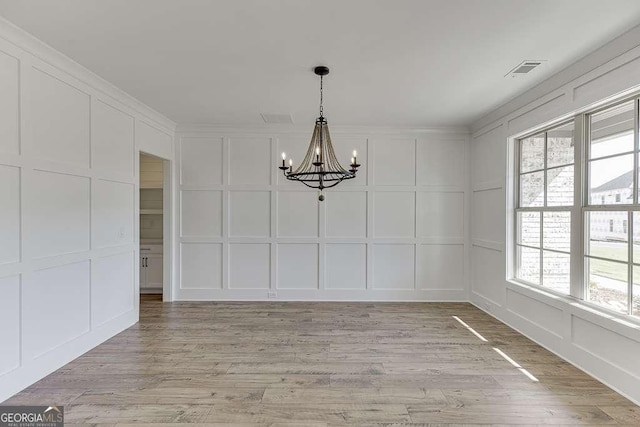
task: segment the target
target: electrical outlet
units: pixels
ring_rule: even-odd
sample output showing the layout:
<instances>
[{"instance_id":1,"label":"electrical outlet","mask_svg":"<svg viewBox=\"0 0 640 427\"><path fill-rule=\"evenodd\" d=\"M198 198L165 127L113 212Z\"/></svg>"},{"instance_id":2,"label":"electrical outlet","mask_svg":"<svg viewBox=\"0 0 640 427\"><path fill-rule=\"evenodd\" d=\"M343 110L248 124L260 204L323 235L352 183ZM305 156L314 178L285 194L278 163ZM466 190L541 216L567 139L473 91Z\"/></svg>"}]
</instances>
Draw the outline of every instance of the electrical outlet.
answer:
<instances>
[{"instance_id":1,"label":"electrical outlet","mask_svg":"<svg viewBox=\"0 0 640 427\"><path fill-rule=\"evenodd\" d=\"M277 297L277 292L275 291L268 291L267 295L269 299L272 299Z\"/></svg>"}]
</instances>

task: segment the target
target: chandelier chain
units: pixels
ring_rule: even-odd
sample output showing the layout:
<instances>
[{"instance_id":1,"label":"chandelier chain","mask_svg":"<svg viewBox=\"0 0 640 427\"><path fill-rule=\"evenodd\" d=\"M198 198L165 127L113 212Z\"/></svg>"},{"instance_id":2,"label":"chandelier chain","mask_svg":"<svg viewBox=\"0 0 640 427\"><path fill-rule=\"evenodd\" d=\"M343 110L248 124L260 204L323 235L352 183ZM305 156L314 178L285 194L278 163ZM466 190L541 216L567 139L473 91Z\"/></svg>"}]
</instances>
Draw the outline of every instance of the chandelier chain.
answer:
<instances>
[{"instance_id":1,"label":"chandelier chain","mask_svg":"<svg viewBox=\"0 0 640 427\"><path fill-rule=\"evenodd\" d=\"M319 108L320 113L320 117L323 117L323 76L320 76L320 110Z\"/></svg>"}]
</instances>

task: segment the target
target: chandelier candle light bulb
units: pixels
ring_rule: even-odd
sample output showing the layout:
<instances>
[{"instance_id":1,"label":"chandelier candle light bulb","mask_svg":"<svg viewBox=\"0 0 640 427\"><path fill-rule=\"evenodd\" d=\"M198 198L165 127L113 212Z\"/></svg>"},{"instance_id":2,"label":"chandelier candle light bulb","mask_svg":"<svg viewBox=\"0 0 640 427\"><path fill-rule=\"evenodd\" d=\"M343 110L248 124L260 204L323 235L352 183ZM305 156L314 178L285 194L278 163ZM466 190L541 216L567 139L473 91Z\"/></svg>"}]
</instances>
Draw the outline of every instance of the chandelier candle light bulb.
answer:
<instances>
[{"instance_id":1,"label":"chandelier candle light bulb","mask_svg":"<svg viewBox=\"0 0 640 427\"><path fill-rule=\"evenodd\" d=\"M282 166L279 167L280 170L287 171L288 168L285 163L286 161L286 153L284 152L283 151L281 155L282 159ZM291 163L291 158L290 161ZM286 172L285 173L286 175Z\"/></svg>"}]
</instances>

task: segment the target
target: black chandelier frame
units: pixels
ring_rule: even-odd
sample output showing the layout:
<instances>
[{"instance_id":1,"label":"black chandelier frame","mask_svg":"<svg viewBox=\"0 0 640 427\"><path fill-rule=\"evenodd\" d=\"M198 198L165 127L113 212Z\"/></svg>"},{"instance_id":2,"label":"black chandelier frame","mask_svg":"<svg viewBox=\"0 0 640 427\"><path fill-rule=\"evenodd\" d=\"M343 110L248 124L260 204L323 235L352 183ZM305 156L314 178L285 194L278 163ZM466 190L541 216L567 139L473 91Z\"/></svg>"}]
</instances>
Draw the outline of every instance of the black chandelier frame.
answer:
<instances>
[{"instance_id":1,"label":"black chandelier frame","mask_svg":"<svg viewBox=\"0 0 640 427\"><path fill-rule=\"evenodd\" d=\"M304 158L298 167L294 170L291 158L288 167L285 163L285 154L283 153L282 166L279 167L287 180L298 181L310 188L319 189L321 193L319 199L320 201L325 200L322 191L327 188L332 188L346 180L355 178L358 169L361 165L357 163L357 153L354 151L349 170L342 167L335 154L328 127L328 123L323 114L323 77L329 73L329 68L325 66L319 66L314 68L314 73L320 77L320 115L316 120L312 138Z\"/></svg>"}]
</instances>

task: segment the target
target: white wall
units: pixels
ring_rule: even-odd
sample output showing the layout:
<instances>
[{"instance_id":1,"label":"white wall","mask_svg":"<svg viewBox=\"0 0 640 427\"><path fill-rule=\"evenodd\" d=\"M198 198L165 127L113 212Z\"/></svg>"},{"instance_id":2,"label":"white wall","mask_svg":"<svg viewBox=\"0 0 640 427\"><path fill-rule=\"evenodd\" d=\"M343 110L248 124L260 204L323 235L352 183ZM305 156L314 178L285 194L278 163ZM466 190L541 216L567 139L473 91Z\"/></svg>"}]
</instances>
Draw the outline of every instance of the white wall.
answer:
<instances>
[{"instance_id":1,"label":"white wall","mask_svg":"<svg viewBox=\"0 0 640 427\"><path fill-rule=\"evenodd\" d=\"M174 124L53 50L4 21L0 21L0 181L0 341L0 402L137 321L138 317L138 234L137 217L138 195L138 150L171 154Z\"/></svg>"},{"instance_id":2,"label":"white wall","mask_svg":"<svg viewBox=\"0 0 640 427\"><path fill-rule=\"evenodd\" d=\"M553 120L579 111L609 97L640 89L640 28L636 28L506 105L501 107L474 125L471 147L472 199L471 248L472 278L471 301L475 304L634 400L640 404L640 365L637 358L640 353L640 325L618 321L596 311L587 309L571 300L552 296L534 289L506 281L507 211L507 199L511 177L507 175L508 138Z\"/></svg>"},{"instance_id":3,"label":"white wall","mask_svg":"<svg viewBox=\"0 0 640 427\"><path fill-rule=\"evenodd\" d=\"M300 183L286 181L278 168L282 151L299 162L307 148L313 123L303 130L233 129L186 127L179 130L176 151L179 194L176 230L178 234L177 272L180 285L175 288L175 298L181 300L268 299L268 292L277 292L276 298L284 300L467 300L465 257L468 246L468 191L467 157L468 137L467 133L421 130L332 129L332 137L339 159L347 164L354 148L362 165L358 177L326 191L326 201L318 202L317 191L308 189Z\"/></svg>"}]
</instances>

